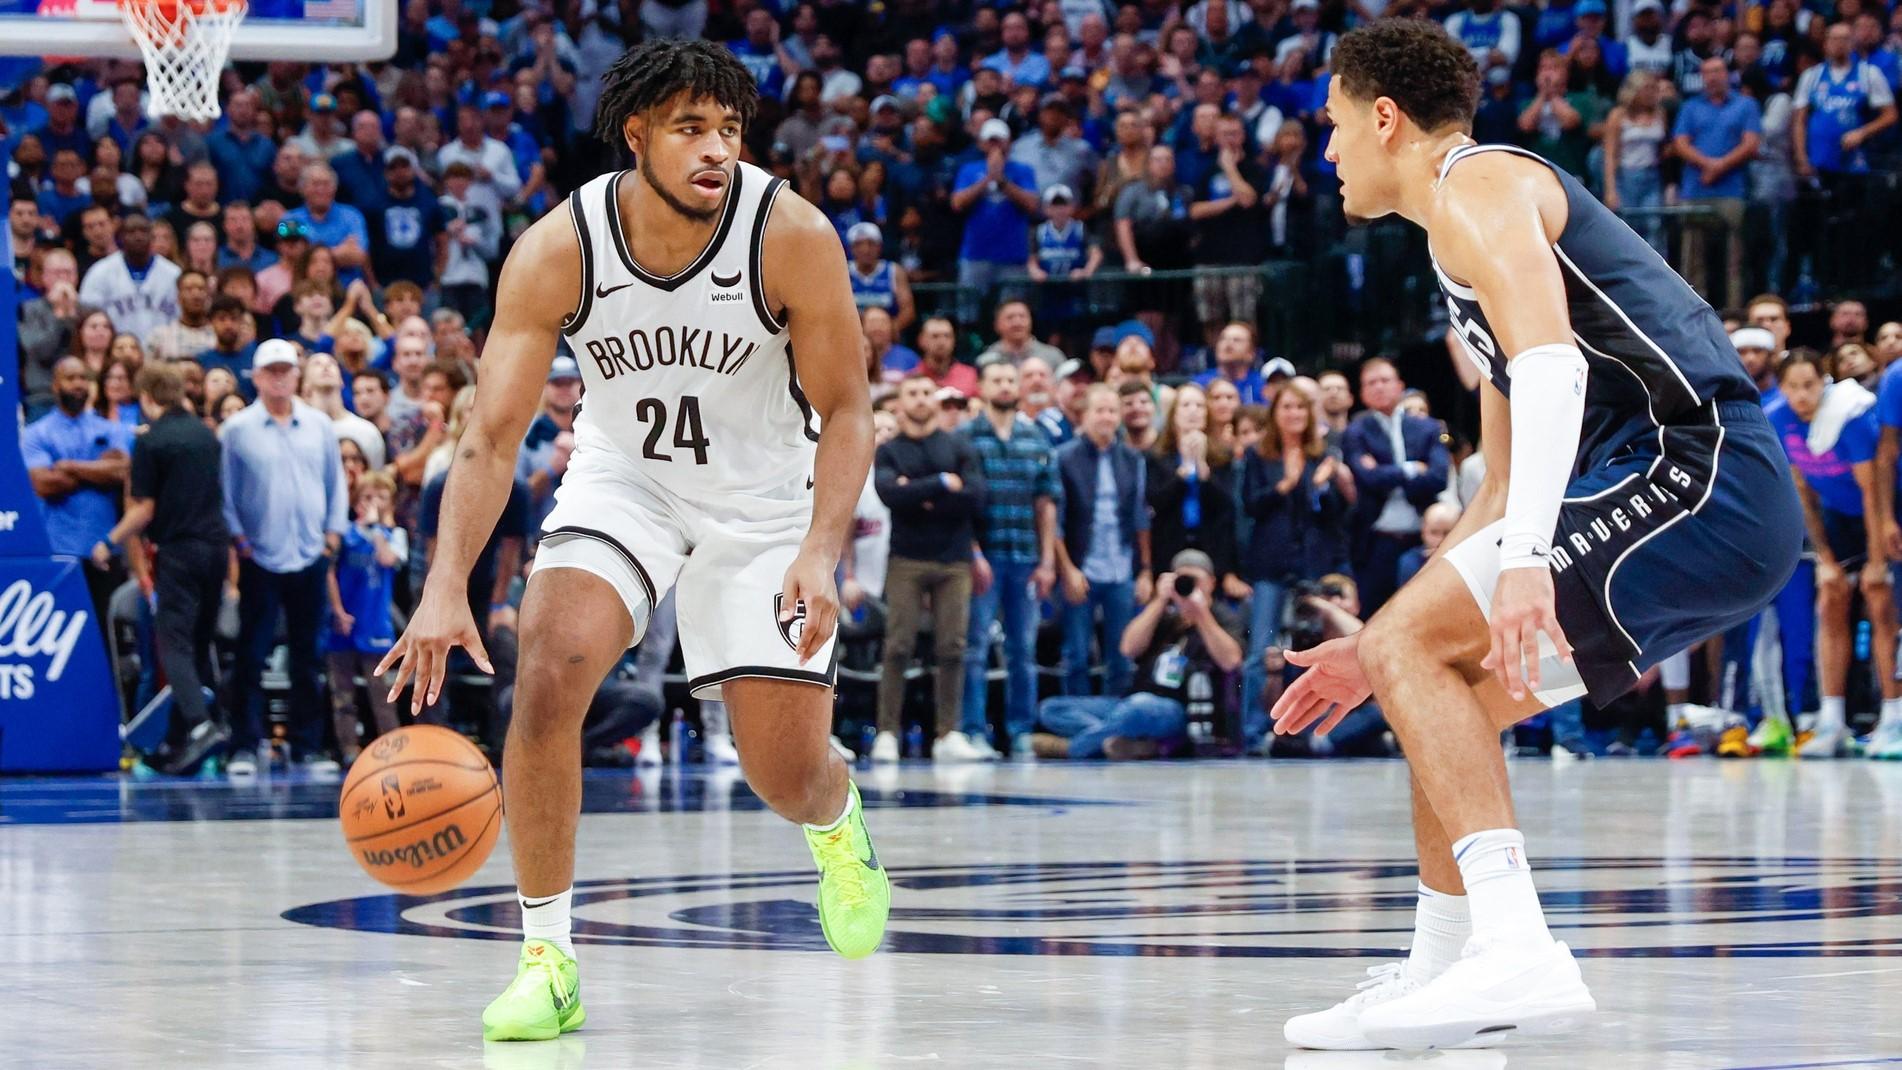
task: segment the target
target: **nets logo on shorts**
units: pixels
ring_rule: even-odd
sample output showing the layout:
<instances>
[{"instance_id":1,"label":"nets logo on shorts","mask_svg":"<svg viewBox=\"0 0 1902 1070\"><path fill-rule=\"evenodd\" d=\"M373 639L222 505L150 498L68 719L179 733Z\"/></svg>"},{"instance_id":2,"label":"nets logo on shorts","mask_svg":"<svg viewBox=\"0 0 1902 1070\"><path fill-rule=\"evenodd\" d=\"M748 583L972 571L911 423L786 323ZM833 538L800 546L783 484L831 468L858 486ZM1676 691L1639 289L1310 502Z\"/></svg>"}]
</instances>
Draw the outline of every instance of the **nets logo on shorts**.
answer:
<instances>
[{"instance_id":1,"label":"nets logo on shorts","mask_svg":"<svg viewBox=\"0 0 1902 1070\"><path fill-rule=\"evenodd\" d=\"M773 615L776 627L779 633L790 648L797 652L802 637L807 613L803 600L796 602L794 612L790 619L782 619L784 604L784 593L775 593L773 605Z\"/></svg>"}]
</instances>

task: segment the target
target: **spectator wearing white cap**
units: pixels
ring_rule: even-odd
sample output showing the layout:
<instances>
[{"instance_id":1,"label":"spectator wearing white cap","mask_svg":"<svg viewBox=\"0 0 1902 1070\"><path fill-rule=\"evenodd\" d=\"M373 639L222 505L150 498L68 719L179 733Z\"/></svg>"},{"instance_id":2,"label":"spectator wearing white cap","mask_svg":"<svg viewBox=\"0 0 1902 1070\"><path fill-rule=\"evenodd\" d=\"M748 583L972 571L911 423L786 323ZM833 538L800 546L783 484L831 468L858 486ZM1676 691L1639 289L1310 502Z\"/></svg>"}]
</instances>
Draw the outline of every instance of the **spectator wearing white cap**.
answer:
<instances>
[{"instance_id":1,"label":"spectator wearing white cap","mask_svg":"<svg viewBox=\"0 0 1902 1070\"><path fill-rule=\"evenodd\" d=\"M1009 124L993 117L980 125L978 143L984 158L962 164L955 177L950 204L953 211L965 216L958 283L973 304L976 296L990 293L1005 274L1025 262L1028 246L1029 219L1039 210L1036 175L1030 166L1007 159L1011 136ZM975 307L966 309L966 320L975 317Z\"/></svg>"},{"instance_id":2,"label":"spectator wearing white cap","mask_svg":"<svg viewBox=\"0 0 1902 1070\"><path fill-rule=\"evenodd\" d=\"M289 649L290 739L294 754L312 772L334 774L339 766L323 752L322 674L318 646L320 628L325 620L329 566L349 522L349 504L336 431L329 417L297 398L298 358L294 344L273 338L259 344L252 367L258 400L223 424L221 474L224 516L239 558L240 646L230 705L233 724L231 774L239 777L256 772L251 755L262 734L261 674L275 644L281 611Z\"/></svg>"},{"instance_id":3,"label":"spectator wearing white cap","mask_svg":"<svg viewBox=\"0 0 1902 1070\"><path fill-rule=\"evenodd\" d=\"M883 257L883 233L876 223L859 222L846 231L846 242L850 256L849 276L856 305L862 314L869 308L880 308L891 316L894 332L906 331L916 319L915 303L907 274L903 267Z\"/></svg>"},{"instance_id":4,"label":"spectator wearing white cap","mask_svg":"<svg viewBox=\"0 0 1902 1070\"><path fill-rule=\"evenodd\" d=\"M1079 200L1070 185L1060 183L1044 188L1042 199L1046 219L1034 229L1026 271L1033 281L1086 279L1095 273L1103 259L1102 248L1075 217ZM1076 285L1044 286L1037 314L1046 325L1054 345L1076 334L1080 339L1086 310L1083 287Z\"/></svg>"},{"instance_id":5,"label":"spectator wearing white cap","mask_svg":"<svg viewBox=\"0 0 1902 1070\"><path fill-rule=\"evenodd\" d=\"M1034 188L1046 191L1062 185L1074 191L1086 189L1099 164L1097 153L1085 140L1072 134L1073 115L1070 103L1060 92L1043 94L1037 111L1035 131L1027 133L1016 141L1009 153L1009 161L1027 165L1035 175Z\"/></svg>"},{"instance_id":6,"label":"spectator wearing white cap","mask_svg":"<svg viewBox=\"0 0 1902 1070\"><path fill-rule=\"evenodd\" d=\"M1731 333L1730 338L1745 369L1759 389L1766 408L1781 397L1776 375L1775 339L1771 332L1761 327L1743 327Z\"/></svg>"},{"instance_id":7,"label":"spectator wearing white cap","mask_svg":"<svg viewBox=\"0 0 1902 1070\"><path fill-rule=\"evenodd\" d=\"M1624 40L1628 69L1632 71L1646 71L1659 76L1668 76L1672 66L1673 48L1672 38L1665 31L1665 9L1661 0L1637 0L1630 10L1630 33Z\"/></svg>"}]
</instances>

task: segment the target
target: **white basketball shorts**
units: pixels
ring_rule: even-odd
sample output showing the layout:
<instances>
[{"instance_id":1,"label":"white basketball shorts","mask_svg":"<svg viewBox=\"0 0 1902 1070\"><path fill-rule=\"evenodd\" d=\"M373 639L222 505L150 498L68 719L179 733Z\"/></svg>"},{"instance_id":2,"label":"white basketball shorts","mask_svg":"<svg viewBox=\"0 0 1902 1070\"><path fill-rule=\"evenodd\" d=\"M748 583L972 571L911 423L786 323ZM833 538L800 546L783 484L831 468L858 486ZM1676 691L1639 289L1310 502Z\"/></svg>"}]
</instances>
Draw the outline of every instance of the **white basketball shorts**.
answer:
<instances>
[{"instance_id":1,"label":"white basketball shorts","mask_svg":"<svg viewBox=\"0 0 1902 1070\"><path fill-rule=\"evenodd\" d=\"M545 520L533 570L574 567L598 576L618 591L634 623L634 644L643 637L653 607L676 586L680 644L692 694L702 700L720 700L722 683L739 678L777 679L831 687L835 678L835 636L829 636L810 661L801 664L796 653L806 614L802 603L789 623L779 621L784 578L810 526L811 492L795 486L774 497L721 495L715 500L689 501L640 477L632 464L603 452L578 451L556 494L556 504Z\"/></svg>"}]
</instances>

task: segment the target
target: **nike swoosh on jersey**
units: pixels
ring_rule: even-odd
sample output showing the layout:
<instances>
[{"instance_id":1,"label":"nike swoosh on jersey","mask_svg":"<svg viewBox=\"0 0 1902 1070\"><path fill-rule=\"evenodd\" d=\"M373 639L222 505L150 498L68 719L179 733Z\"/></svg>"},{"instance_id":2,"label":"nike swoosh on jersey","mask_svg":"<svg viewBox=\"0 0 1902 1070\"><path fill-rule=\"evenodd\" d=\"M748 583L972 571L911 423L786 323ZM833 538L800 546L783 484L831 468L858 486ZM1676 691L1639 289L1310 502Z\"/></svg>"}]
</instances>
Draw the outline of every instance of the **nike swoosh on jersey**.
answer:
<instances>
[{"instance_id":1,"label":"nike swoosh on jersey","mask_svg":"<svg viewBox=\"0 0 1902 1070\"><path fill-rule=\"evenodd\" d=\"M741 273L735 273L728 277L723 277L717 274L711 274L711 280L718 286L725 288L730 288L738 285L741 280Z\"/></svg>"},{"instance_id":2,"label":"nike swoosh on jersey","mask_svg":"<svg viewBox=\"0 0 1902 1070\"><path fill-rule=\"evenodd\" d=\"M622 289L629 287L633 283L625 283L612 287L605 287L598 284L595 295L597 299L603 299L612 294Z\"/></svg>"}]
</instances>

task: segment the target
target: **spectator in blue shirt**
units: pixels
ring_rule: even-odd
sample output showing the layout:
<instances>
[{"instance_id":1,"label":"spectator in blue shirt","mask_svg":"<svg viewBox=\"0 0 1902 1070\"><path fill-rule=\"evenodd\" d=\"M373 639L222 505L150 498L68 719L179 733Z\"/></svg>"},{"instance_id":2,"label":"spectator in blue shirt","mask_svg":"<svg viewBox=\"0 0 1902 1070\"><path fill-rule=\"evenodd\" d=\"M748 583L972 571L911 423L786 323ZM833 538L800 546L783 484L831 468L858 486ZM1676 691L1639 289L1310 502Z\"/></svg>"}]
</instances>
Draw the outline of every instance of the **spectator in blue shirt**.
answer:
<instances>
[{"instance_id":1,"label":"spectator in blue shirt","mask_svg":"<svg viewBox=\"0 0 1902 1070\"><path fill-rule=\"evenodd\" d=\"M380 116L376 112L365 109L351 118L350 129L353 148L330 159L330 163L337 177L337 200L366 212L384 192L383 130Z\"/></svg>"},{"instance_id":2,"label":"spectator in blue shirt","mask_svg":"<svg viewBox=\"0 0 1902 1070\"><path fill-rule=\"evenodd\" d=\"M1195 382L1205 388L1219 377L1235 386L1242 405L1266 405L1265 384L1256 349L1256 331L1252 323L1236 320L1223 327L1217 336L1214 349L1217 367L1196 377ZM1278 364L1291 369L1287 362L1278 360Z\"/></svg>"},{"instance_id":3,"label":"spectator in blue shirt","mask_svg":"<svg viewBox=\"0 0 1902 1070\"><path fill-rule=\"evenodd\" d=\"M344 285L362 278L371 245L367 223L363 214L356 207L336 202L338 185L336 173L328 164L320 162L306 165L302 173L298 191L305 200L302 206L285 213L283 220L304 224L313 245L330 249L338 269L339 281Z\"/></svg>"},{"instance_id":4,"label":"spectator in blue shirt","mask_svg":"<svg viewBox=\"0 0 1902 1070\"><path fill-rule=\"evenodd\" d=\"M1705 59L1701 68L1704 94L1684 101L1674 127L1674 148L1685 164L1679 190L1680 202L1707 204L1716 210L1722 220L1728 259L1725 291L1720 295L1711 292L1704 245L1712 235L1698 227L1684 229L1681 273L1720 307L1742 299L1743 232L1746 165L1755 157L1760 143L1761 111L1757 101L1732 91L1727 64L1721 57Z\"/></svg>"},{"instance_id":5,"label":"spectator in blue shirt","mask_svg":"<svg viewBox=\"0 0 1902 1070\"><path fill-rule=\"evenodd\" d=\"M1012 131L1002 119L991 118L980 126L978 144L984 158L963 164L957 172L950 201L952 210L966 216L959 262L958 283L968 292L989 293L1006 271L1018 268L1027 260L1029 221L1040 210L1035 174L1028 165L1008 161Z\"/></svg>"},{"instance_id":6,"label":"spectator in blue shirt","mask_svg":"<svg viewBox=\"0 0 1902 1070\"><path fill-rule=\"evenodd\" d=\"M771 12L762 7L747 12L744 36L727 43L728 47L754 77L763 98L782 99L784 94L786 71L791 62L780 45L780 26Z\"/></svg>"},{"instance_id":7,"label":"spectator in blue shirt","mask_svg":"<svg viewBox=\"0 0 1902 1070\"><path fill-rule=\"evenodd\" d=\"M226 421L221 432L224 511L239 557L240 646L231 702L233 722L231 776L256 772L250 756L261 736L261 673L273 649L281 612L290 654L290 738L295 757L315 774L335 774L339 766L325 755L319 635L327 616L327 583L331 563L349 523L349 505L337 436L328 416L297 399L297 351L289 341L271 339L259 344L253 364L258 401Z\"/></svg>"},{"instance_id":8,"label":"spectator in blue shirt","mask_svg":"<svg viewBox=\"0 0 1902 1070\"><path fill-rule=\"evenodd\" d=\"M69 148L62 148L52 153L50 169L52 180L40 189L37 200L41 215L54 222L63 229L77 213L94 202L93 195L79 190L77 183L85 175L86 167L80 154Z\"/></svg>"},{"instance_id":9,"label":"spectator in blue shirt","mask_svg":"<svg viewBox=\"0 0 1902 1070\"><path fill-rule=\"evenodd\" d=\"M39 139L48 159L53 159L60 149L72 149L85 163L90 164L93 144L81 120L77 94L73 86L62 83L56 83L48 87L45 96L47 118L43 125L31 131Z\"/></svg>"},{"instance_id":10,"label":"spectator in blue shirt","mask_svg":"<svg viewBox=\"0 0 1902 1070\"><path fill-rule=\"evenodd\" d=\"M1013 11L1004 16L1001 22L1000 34L1003 48L983 60L982 66L999 71L1004 74L1013 86L1028 85L1043 87L1049 83L1054 73L1046 57L1032 49L1029 22L1023 12Z\"/></svg>"},{"instance_id":11,"label":"spectator in blue shirt","mask_svg":"<svg viewBox=\"0 0 1902 1070\"><path fill-rule=\"evenodd\" d=\"M278 146L258 128L259 98L255 89L246 88L232 94L224 109L225 118L221 127L206 136L205 143L209 158L218 172L219 188L224 196L255 203L261 190L270 179Z\"/></svg>"},{"instance_id":12,"label":"spectator in blue shirt","mask_svg":"<svg viewBox=\"0 0 1902 1070\"><path fill-rule=\"evenodd\" d=\"M1149 572L1149 514L1146 495L1146 463L1142 454L1120 439L1121 405L1115 388L1099 383L1087 388L1079 436L1055 452L1054 462L1062 484L1063 534L1056 547L1063 602L1063 694L1073 697L1091 694L1092 638L1098 636L1105 673L1102 694L1121 697L1131 686L1132 661L1120 650L1120 638L1135 613L1135 575Z\"/></svg>"},{"instance_id":13,"label":"spectator in blue shirt","mask_svg":"<svg viewBox=\"0 0 1902 1070\"><path fill-rule=\"evenodd\" d=\"M82 359L67 356L56 363L53 370L54 410L30 424L21 433L21 452L34 490L44 504L48 540L53 553L81 558L99 621L107 620L106 601L126 576L124 564L115 557L110 567L102 571L92 559L93 548L105 540L116 523L120 491L127 473L133 437L131 426L103 417L88 404L97 379Z\"/></svg>"},{"instance_id":14,"label":"spectator in blue shirt","mask_svg":"<svg viewBox=\"0 0 1902 1070\"><path fill-rule=\"evenodd\" d=\"M1607 8L1604 0L1581 0L1574 6L1576 35L1594 38L1599 44L1603 65L1614 81L1621 81L1628 70L1628 56L1623 45L1605 32L1606 26ZM1573 41L1568 40L1560 50L1569 53Z\"/></svg>"}]
</instances>

